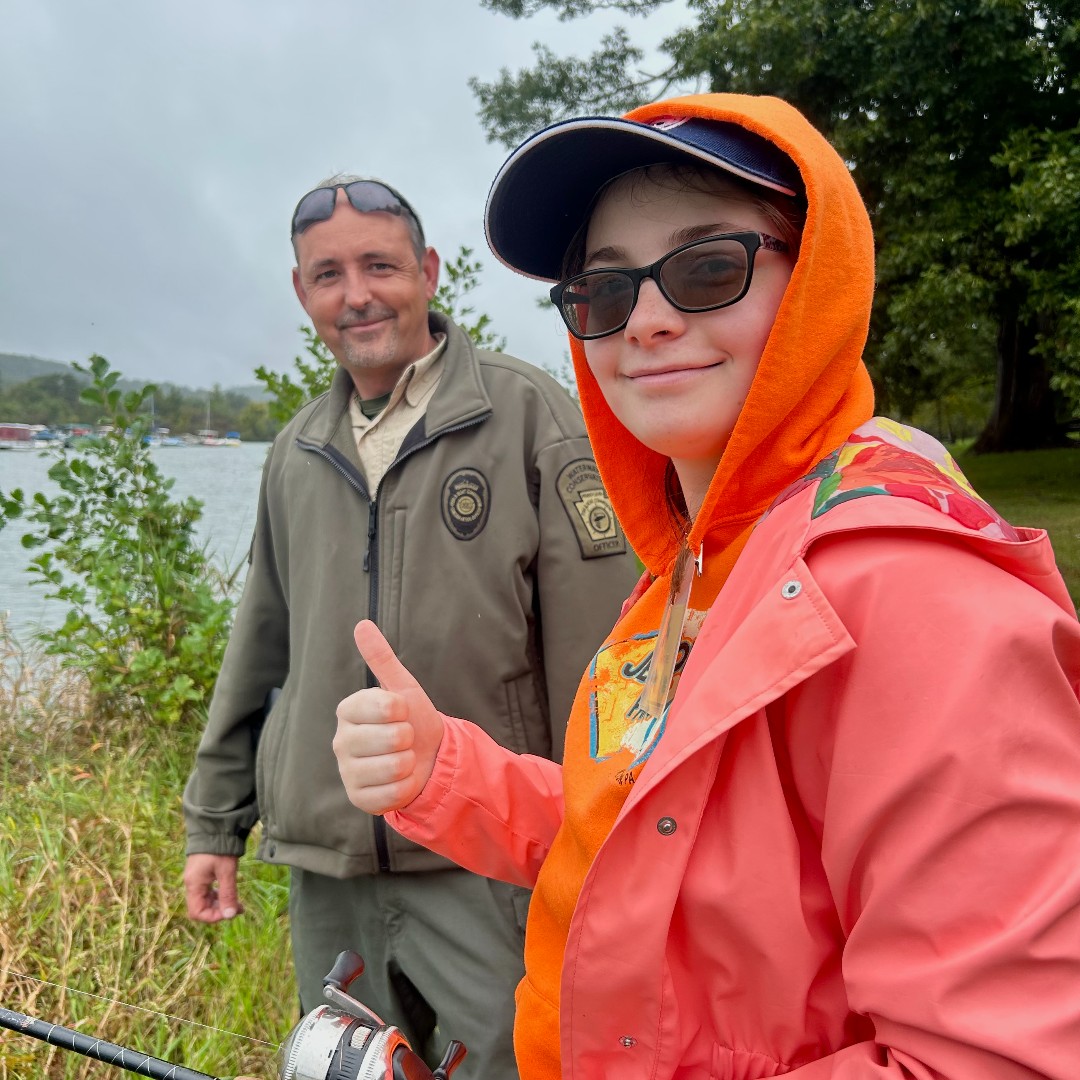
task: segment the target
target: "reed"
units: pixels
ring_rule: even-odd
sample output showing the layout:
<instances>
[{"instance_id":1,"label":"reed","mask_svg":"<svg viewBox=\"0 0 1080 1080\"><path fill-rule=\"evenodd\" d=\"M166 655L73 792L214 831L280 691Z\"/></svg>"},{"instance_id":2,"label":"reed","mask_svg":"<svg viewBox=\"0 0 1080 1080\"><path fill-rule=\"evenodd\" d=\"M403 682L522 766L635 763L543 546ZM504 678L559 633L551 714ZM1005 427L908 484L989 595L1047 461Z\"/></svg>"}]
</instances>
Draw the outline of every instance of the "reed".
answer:
<instances>
[{"instance_id":1,"label":"reed","mask_svg":"<svg viewBox=\"0 0 1080 1080\"><path fill-rule=\"evenodd\" d=\"M199 732L159 729L143 720L85 721L87 688L78 674L59 667L54 659L19 646L0 621L0 731L6 750L0 765L0 1005L218 1076L246 1073L269 1078L276 1074L275 1050L299 1015L287 937L287 879L283 870L246 859L241 872L246 914L227 924L207 928L186 920L182 890L183 842L180 797ZM88 1080L125 1074L94 1061L0 1029L0 1080Z\"/></svg>"}]
</instances>

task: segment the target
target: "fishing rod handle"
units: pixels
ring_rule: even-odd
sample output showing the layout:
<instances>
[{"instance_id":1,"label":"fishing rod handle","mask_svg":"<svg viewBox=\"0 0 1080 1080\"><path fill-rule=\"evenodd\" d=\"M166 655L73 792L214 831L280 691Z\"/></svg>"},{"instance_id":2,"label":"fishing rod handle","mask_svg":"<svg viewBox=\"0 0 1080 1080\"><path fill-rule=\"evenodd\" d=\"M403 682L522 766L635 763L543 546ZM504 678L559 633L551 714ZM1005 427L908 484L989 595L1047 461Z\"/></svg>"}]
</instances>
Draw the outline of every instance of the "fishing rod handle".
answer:
<instances>
[{"instance_id":1,"label":"fishing rod handle","mask_svg":"<svg viewBox=\"0 0 1080 1080\"><path fill-rule=\"evenodd\" d=\"M218 1080L218 1078L99 1039L71 1029L40 1020L0 1006L0 1026L47 1043L155 1080Z\"/></svg>"}]
</instances>

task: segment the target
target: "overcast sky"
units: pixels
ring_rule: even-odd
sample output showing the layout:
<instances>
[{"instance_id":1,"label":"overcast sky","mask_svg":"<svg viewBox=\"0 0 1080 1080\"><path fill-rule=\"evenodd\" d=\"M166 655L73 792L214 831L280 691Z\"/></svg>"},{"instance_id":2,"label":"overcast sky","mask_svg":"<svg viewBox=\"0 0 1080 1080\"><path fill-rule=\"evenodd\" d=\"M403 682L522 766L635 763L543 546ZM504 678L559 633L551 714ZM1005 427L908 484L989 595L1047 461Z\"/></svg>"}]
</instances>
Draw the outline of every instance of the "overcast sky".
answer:
<instances>
[{"instance_id":1,"label":"overcast sky","mask_svg":"<svg viewBox=\"0 0 1080 1080\"><path fill-rule=\"evenodd\" d=\"M303 343L297 328L306 320L291 288L288 224L296 199L321 179L340 170L382 177L400 188L421 214L429 240L447 260L468 244L485 267L474 305L491 315L509 350L537 364L560 365L567 350L558 317L535 307L544 290L498 265L483 243L482 212L487 189L507 151L485 141L466 79L530 65L532 42L540 40L559 53L587 54L602 33L621 22L646 50L685 20L683 0L644 20L602 14L565 24L548 15L518 22L484 10L473 0L0 0L0 350L69 362L100 352L124 375L193 386L251 384L257 364L287 371Z\"/></svg>"}]
</instances>

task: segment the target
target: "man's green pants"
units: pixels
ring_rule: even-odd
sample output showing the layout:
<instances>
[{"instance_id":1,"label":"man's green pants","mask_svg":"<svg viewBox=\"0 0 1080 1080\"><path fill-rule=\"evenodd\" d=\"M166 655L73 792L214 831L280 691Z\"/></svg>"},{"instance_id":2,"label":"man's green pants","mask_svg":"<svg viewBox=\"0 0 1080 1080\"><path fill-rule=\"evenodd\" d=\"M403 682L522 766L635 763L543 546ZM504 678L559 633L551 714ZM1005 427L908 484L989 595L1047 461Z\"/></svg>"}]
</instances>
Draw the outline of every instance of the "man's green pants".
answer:
<instances>
[{"instance_id":1,"label":"man's green pants","mask_svg":"<svg viewBox=\"0 0 1080 1080\"><path fill-rule=\"evenodd\" d=\"M461 869L368 875L341 880L293 868L289 907L294 964L304 1014L323 1002L322 982L341 950L352 949L362 956L366 969L348 991L386 1022L400 1028L416 1052L434 1067L451 1038L465 1043L468 1053L454 1080L517 1080L512 1039L515 989L523 974L524 930L530 893L524 889L477 876Z\"/></svg>"}]
</instances>

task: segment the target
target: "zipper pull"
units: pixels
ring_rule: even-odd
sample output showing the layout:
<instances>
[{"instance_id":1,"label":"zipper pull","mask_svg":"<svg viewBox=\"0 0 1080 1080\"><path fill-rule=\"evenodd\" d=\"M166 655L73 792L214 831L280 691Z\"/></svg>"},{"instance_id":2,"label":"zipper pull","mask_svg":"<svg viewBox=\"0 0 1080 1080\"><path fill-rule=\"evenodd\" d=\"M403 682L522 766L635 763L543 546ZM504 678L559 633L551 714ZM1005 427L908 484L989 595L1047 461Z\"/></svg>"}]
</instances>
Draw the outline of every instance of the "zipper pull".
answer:
<instances>
[{"instance_id":1,"label":"zipper pull","mask_svg":"<svg viewBox=\"0 0 1080 1080\"><path fill-rule=\"evenodd\" d=\"M376 525L376 504L373 500L370 504L369 515L369 520L367 532L367 546L363 558L363 568L364 572L369 572L370 562L370 556L375 535Z\"/></svg>"}]
</instances>

